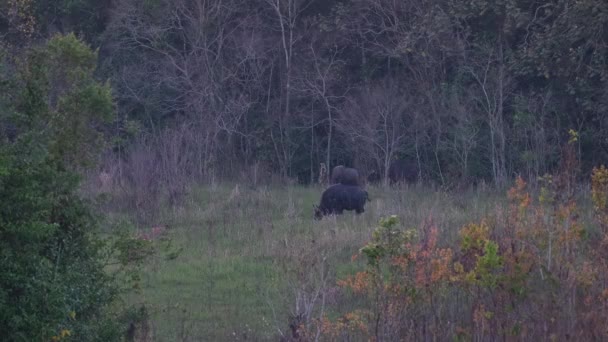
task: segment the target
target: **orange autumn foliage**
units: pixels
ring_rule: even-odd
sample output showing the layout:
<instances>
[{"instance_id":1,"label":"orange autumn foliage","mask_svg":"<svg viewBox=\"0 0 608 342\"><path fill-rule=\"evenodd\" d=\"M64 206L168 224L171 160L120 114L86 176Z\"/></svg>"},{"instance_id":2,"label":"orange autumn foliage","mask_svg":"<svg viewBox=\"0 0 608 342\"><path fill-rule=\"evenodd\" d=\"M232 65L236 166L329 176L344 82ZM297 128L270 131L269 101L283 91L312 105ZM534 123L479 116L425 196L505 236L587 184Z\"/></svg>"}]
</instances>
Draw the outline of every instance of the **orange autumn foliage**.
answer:
<instances>
[{"instance_id":1,"label":"orange autumn foliage","mask_svg":"<svg viewBox=\"0 0 608 342\"><path fill-rule=\"evenodd\" d=\"M572 193L575 171L565 170L555 176L545 176L540 180L541 188L536 192L528 189L528 185L520 176L507 194L509 203L504 210L500 207L478 222L465 224L458 231L458 242L440 243L444 232L429 219L416 229L404 230L395 217L383 219L372 235L372 240L360 250L367 263L365 270L338 282L360 299L363 306L355 310L360 320L350 319L345 315L331 323L325 322L328 340L344 338L371 340L532 340L608 340L608 329L604 328L608 317L608 225L608 169L602 166L593 170L591 185L591 200L593 204L593 215L585 215L580 201ZM565 163L565 168L576 163Z\"/></svg>"}]
</instances>

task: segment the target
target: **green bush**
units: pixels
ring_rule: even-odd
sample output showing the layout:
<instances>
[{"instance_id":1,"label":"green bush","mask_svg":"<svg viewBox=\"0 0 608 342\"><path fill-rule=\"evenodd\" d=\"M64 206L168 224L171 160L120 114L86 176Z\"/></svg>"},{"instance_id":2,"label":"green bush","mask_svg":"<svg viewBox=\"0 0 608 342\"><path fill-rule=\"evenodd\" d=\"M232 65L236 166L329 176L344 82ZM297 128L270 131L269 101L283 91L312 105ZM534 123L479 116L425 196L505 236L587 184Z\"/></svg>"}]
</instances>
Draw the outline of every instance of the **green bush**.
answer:
<instances>
[{"instance_id":1,"label":"green bush","mask_svg":"<svg viewBox=\"0 0 608 342\"><path fill-rule=\"evenodd\" d=\"M4 333L3 340L16 341L48 340L52 337L61 335L61 331L69 331L78 341L116 338L119 330L115 328L109 329L113 324L106 315L109 305L117 298L118 288L103 270L104 243L95 235L95 221L86 204L76 195L77 178L74 174L62 170L36 142L29 138L11 144L5 144L0 150L0 330Z\"/></svg>"},{"instance_id":2,"label":"green bush","mask_svg":"<svg viewBox=\"0 0 608 342\"><path fill-rule=\"evenodd\" d=\"M120 254L113 243L103 240L97 234L97 220L86 203L78 195L79 176L72 170L88 157L79 151L92 151L99 143L100 132L94 124L112 116L112 103L109 86L98 83L93 77L96 55L73 35L55 37L44 47L30 51L13 74L6 72L11 68L2 68L0 88L5 95L0 100L0 233L0 332L2 341L45 341L54 340L100 341L119 340L123 334L123 324L116 318L119 311L115 305L120 289L116 276L105 271L112 255Z\"/></svg>"}]
</instances>

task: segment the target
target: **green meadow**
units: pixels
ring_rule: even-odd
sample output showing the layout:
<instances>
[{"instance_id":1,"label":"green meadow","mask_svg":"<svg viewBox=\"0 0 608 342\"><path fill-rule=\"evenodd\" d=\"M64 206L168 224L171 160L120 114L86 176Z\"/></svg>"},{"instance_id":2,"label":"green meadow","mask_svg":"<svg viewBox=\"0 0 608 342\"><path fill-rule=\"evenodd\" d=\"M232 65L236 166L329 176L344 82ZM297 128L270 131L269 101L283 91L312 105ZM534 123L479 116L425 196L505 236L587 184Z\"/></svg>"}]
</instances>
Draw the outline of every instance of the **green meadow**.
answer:
<instances>
[{"instance_id":1,"label":"green meadow","mask_svg":"<svg viewBox=\"0 0 608 342\"><path fill-rule=\"evenodd\" d=\"M315 288L335 288L335 281L362 269L362 261L354 257L367 241L380 218L396 214L404 228L415 228L434 223L441 231L442 239L456 239L458 230L462 225L476 220L504 205L505 196L481 188L456 195L420 186L396 188L367 187L371 198L362 216L349 212L337 217L327 217L320 221L313 220L313 205L318 203L322 191L321 187L281 186L260 187L253 189L233 184L223 184L211 187L202 187L192 190L184 202L159 214L158 223L165 225L173 246L182 250L174 260L155 256L145 264L140 293L130 295L128 301L146 307L150 315L148 336L156 341L275 340L288 333L290 319L306 305L316 314L321 310L329 316L348 310L353 305L344 297L326 301L314 300Z\"/></svg>"}]
</instances>

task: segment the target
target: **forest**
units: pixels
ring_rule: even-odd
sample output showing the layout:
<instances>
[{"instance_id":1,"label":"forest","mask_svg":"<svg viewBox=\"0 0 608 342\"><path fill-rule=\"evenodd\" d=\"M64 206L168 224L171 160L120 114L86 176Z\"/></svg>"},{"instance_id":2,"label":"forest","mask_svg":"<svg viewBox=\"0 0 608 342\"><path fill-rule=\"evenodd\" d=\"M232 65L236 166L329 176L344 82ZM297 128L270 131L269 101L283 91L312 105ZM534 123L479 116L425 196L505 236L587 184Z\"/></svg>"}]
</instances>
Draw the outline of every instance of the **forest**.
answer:
<instances>
[{"instance_id":1,"label":"forest","mask_svg":"<svg viewBox=\"0 0 608 342\"><path fill-rule=\"evenodd\" d=\"M374 170L383 175L393 160L406 160L415 165L421 180L448 186L484 181L500 186L520 175L530 178L553 171L560 159L560 149L573 129L578 135L577 149L583 173L607 159L605 123L607 80L607 5L602 1L483 1L392 1L364 0L342 1L287 0L149 1L40 1L10 0L2 6L4 65L58 34L74 33L99 53L94 77L110 83L117 117L99 129L113 138L106 141L114 153L104 154L104 168L114 176L145 178L137 173L138 163L153 163L163 186L175 187L188 180L204 181L213 178L235 178L259 169L260 174L288 177L307 184L317 179L319 163L353 165L367 173Z\"/></svg>"},{"instance_id":2,"label":"forest","mask_svg":"<svg viewBox=\"0 0 608 342\"><path fill-rule=\"evenodd\" d=\"M605 243L608 209L608 111L608 2L601 0L1 0L0 9L0 331L9 331L8 340L140 340L389 340L394 339L479 341L511 338L602 339L606 333L597 325L607 308ZM372 200L361 217L348 215L312 223L312 206L328 182L326 171L337 165L356 167L364 178L376 174L379 184L366 184ZM181 311L167 304L181 293L167 283L186 284L201 277L209 295ZM402 165L412 177L396 185L389 181L392 165ZM233 283L244 287L227 291Z\"/></svg>"}]
</instances>

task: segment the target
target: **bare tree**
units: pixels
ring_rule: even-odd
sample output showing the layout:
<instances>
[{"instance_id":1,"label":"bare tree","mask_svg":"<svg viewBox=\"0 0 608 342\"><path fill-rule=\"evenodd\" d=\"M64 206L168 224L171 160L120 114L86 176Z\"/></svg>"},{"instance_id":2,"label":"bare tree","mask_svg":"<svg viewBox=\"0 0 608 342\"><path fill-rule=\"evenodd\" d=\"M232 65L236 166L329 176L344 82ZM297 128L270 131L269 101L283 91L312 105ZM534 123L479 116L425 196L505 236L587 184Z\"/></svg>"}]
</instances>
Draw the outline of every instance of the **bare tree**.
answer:
<instances>
[{"instance_id":1,"label":"bare tree","mask_svg":"<svg viewBox=\"0 0 608 342\"><path fill-rule=\"evenodd\" d=\"M542 175L550 171L548 162L559 154L560 138L560 133L559 124L551 119L550 111L554 110L555 100L552 93L549 89L543 93L537 94L519 95L515 98L514 103L515 112L513 118L513 130L511 134L511 140L517 149L516 160L523 172L527 173L526 179L534 180L537 175Z\"/></svg>"},{"instance_id":2,"label":"bare tree","mask_svg":"<svg viewBox=\"0 0 608 342\"><path fill-rule=\"evenodd\" d=\"M254 134L262 134L259 127L251 131L248 119L253 107L262 105L266 94L267 74L272 69L273 61L267 48L270 44L261 31L263 26L257 12L249 13L245 2L237 0L160 1L159 5L166 15L159 17L146 16L144 5L134 0L125 0L117 7L109 32L117 36L115 50L137 61L121 70L119 84L126 91L121 93L124 100L138 104L149 102L156 103L153 107L160 110L155 117L178 117L191 128L188 156L194 161L186 163L198 171L198 177L211 177L218 166L218 156L231 156L236 138L245 141L245 149L250 153Z\"/></svg>"},{"instance_id":3,"label":"bare tree","mask_svg":"<svg viewBox=\"0 0 608 342\"><path fill-rule=\"evenodd\" d=\"M324 118L321 120L314 120L315 112L311 113L312 120L311 131L316 125L323 124L327 124L327 143L325 151L325 165L328 170L331 170L332 141L334 134L335 116L338 111L338 105L344 98L344 94L348 91L348 87L335 87L339 80L339 74L345 62L339 58L340 50L336 47L330 48L323 56L323 51L312 42L310 42L308 51L310 58L310 69L302 72L296 77L296 89L302 92L306 96L320 102L322 108L324 108Z\"/></svg>"},{"instance_id":4,"label":"bare tree","mask_svg":"<svg viewBox=\"0 0 608 342\"><path fill-rule=\"evenodd\" d=\"M279 159L283 176L287 176L290 165L291 156L295 153L290 130L292 123L292 81L294 65L294 56L296 45L302 38L302 33L298 31L301 13L313 2L310 0L265 0L265 2L271 10L274 24L273 29L279 32L281 54L283 58L281 78L281 90L282 94L280 103L282 115L277 120L280 137L275 137L271 130L271 136L277 155Z\"/></svg>"},{"instance_id":5,"label":"bare tree","mask_svg":"<svg viewBox=\"0 0 608 342\"><path fill-rule=\"evenodd\" d=\"M385 82L364 88L355 95L347 97L346 103L340 114L340 118L337 123L339 128L359 146L366 149L368 154L374 156L383 170L385 184L388 180L388 175L390 164L399 151L403 151L408 131L405 120L406 114L411 108L412 101L399 87L394 80L386 80Z\"/></svg>"},{"instance_id":6,"label":"bare tree","mask_svg":"<svg viewBox=\"0 0 608 342\"><path fill-rule=\"evenodd\" d=\"M476 102L478 107L485 116L490 138L489 146L493 180L496 185L502 185L506 181L507 173L507 157L506 153L507 125L504 118L506 102L512 93L514 83L511 77L505 73L506 64L502 44L500 42L497 47L488 47L477 59L471 58L469 65L465 68L475 81L474 87L469 88L471 97Z\"/></svg>"},{"instance_id":7,"label":"bare tree","mask_svg":"<svg viewBox=\"0 0 608 342\"><path fill-rule=\"evenodd\" d=\"M458 94L453 94L449 102L450 113L453 123L451 126L451 138L448 144L450 150L454 153L455 157L459 164L461 180L467 181L469 177L470 166L469 168L471 154L474 148L478 145L480 126L477 122L477 118L471 109L472 105L462 96Z\"/></svg>"},{"instance_id":8,"label":"bare tree","mask_svg":"<svg viewBox=\"0 0 608 342\"><path fill-rule=\"evenodd\" d=\"M350 35L350 43L360 45L363 57L370 56L386 63L379 72L400 73L399 81L408 85L412 97L416 99L415 110L408 112L409 127L413 138L413 150L407 153L415 156L421 178L425 155L432 155L439 178L444 184L443 165L443 153L450 152L445 150L447 133L450 129L448 122L449 112L442 89L449 81L448 68L462 57L464 33L456 27L444 3L440 1L423 1L361 0L349 7L349 18L343 18L343 27ZM429 167L432 161L428 160Z\"/></svg>"}]
</instances>

